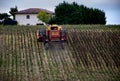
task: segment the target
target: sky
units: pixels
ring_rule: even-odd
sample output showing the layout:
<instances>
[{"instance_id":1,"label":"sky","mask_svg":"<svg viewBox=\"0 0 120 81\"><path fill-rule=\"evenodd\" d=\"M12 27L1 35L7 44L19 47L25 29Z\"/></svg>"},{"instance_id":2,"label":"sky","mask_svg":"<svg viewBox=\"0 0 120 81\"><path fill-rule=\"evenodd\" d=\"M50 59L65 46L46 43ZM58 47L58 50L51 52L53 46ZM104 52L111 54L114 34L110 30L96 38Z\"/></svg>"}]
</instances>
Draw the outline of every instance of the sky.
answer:
<instances>
[{"instance_id":1,"label":"sky","mask_svg":"<svg viewBox=\"0 0 120 81\"><path fill-rule=\"evenodd\" d=\"M49 10L54 11L55 8L58 4L63 2L64 1L68 2L69 3L75 2L79 4L80 5L84 5L90 8L96 8L104 11L106 15L106 19L107 23L105 24L119 24L120 26L120 20L119 16L120 12L120 0L0 0L0 13L7 13L9 12L11 7L15 8L13 7L17 6L18 7L18 11L23 10L29 8L41 8Z\"/></svg>"}]
</instances>

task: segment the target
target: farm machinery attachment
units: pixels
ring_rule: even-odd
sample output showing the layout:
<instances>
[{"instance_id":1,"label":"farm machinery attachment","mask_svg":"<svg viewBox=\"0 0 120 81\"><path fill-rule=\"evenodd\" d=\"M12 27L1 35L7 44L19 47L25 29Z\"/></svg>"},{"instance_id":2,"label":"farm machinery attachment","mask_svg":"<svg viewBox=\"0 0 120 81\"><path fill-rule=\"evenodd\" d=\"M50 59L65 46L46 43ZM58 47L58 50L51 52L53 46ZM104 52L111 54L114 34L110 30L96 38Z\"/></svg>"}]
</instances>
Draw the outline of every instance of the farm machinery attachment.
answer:
<instances>
[{"instance_id":1,"label":"farm machinery attachment","mask_svg":"<svg viewBox=\"0 0 120 81\"><path fill-rule=\"evenodd\" d=\"M62 28L64 27L57 25L50 25L45 28L37 31L37 41L42 42L44 42L45 49L48 49L49 47L49 42L60 42L62 46L63 49L64 47L64 43L67 39L67 35L65 34L67 34L65 29Z\"/></svg>"}]
</instances>

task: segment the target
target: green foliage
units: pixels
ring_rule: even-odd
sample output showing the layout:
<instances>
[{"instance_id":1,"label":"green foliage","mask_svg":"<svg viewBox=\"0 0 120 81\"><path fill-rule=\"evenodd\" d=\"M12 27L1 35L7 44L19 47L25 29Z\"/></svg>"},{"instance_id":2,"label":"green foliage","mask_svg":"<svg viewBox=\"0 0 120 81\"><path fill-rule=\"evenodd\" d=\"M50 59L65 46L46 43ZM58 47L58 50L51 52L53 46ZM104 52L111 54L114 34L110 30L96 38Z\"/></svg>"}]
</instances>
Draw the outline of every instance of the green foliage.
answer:
<instances>
[{"instance_id":1,"label":"green foliage","mask_svg":"<svg viewBox=\"0 0 120 81\"><path fill-rule=\"evenodd\" d=\"M39 12L39 14L37 16L38 19L44 21L42 22L48 23L49 19L53 16L50 14L48 14L44 11L43 11Z\"/></svg>"},{"instance_id":2,"label":"green foliage","mask_svg":"<svg viewBox=\"0 0 120 81\"><path fill-rule=\"evenodd\" d=\"M56 5L55 12L55 18L53 18L57 20L55 21L59 24L106 24L106 21L105 14L102 10L90 8L85 7L87 6L82 5L78 5L78 4L74 2L71 4L68 3L64 1L65 2L61 3L57 6Z\"/></svg>"},{"instance_id":3,"label":"green foliage","mask_svg":"<svg viewBox=\"0 0 120 81\"><path fill-rule=\"evenodd\" d=\"M10 8L10 9L9 13L13 16L13 20L15 20L15 12L18 12L17 6L14 7L16 8Z\"/></svg>"},{"instance_id":4,"label":"green foliage","mask_svg":"<svg viewBox=\"0 0 120 81\"><path fill-rule=\"evenodd\" d=\"M11 16L6 13L0 13L0 20L7 19Z\"/></svg>"},{"instance_id":5,"label":"green foliage","mask_svg":"<svg viewBox=\"0 0 120 81\"><path fill-rule=\"evenodd\" d=\"M53 18L52 16L48 22L48 24L55 24L56 22L56 17L54 15Z\"/></svg>"}]
</instances>

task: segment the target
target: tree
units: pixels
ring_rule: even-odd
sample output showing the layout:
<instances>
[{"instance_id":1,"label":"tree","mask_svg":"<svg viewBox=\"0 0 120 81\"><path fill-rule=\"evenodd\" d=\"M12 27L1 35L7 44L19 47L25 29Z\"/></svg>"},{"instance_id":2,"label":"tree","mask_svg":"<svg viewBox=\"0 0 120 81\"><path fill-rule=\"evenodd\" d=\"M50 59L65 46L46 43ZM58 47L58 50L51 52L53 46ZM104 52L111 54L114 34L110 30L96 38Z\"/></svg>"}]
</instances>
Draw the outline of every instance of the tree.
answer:
<instances>
[{"instance_id":1,"label":"tree","mask_svg":"<svg viewBox=\"0 0 120 81\"><path fill-rule=\"evenodd\" d=\"M48 24L55 24L56 22L56 17L54 15L53 18L52 16L48 22Z\"/></svg>"},{"instance_id":2,"label":"tree","mask_svg":"<svg viewBox=\"0 0 120 81\"><path fill-rule=\"evenodd\" d=\"M51 14L48 14L44 11L40 11L37 16L38 19L46 23L48 23L48 22L52 16Z\"/></svg>"},{"instance_id":3,"label":"tree","mask_svg":"<svg viewBox=\"0 0 120 81\"><path fill-rule=\"evenodd\" d=\"M13 20L15 20L15 12L18 12L17 6L14 7L16 8L10 8L10 9L9 13L13 16Z\"/></svg>"},{"instance_id":4,"label":"tree","mask_svg":"<svg viewBox=\"0 0 120 81\"><path fill-rule=\"evenodd\" d=\"M11 16L6 13L0 13L0 20L7 19Z\"/></svg>"},{"instance_id":5,"label":"tree","mask_svg":"<svg viewBox=\"0 0 120 81\"><path fill-rule=\"evenodd\" d=\"M74 2L71 4L68 3L64 1L65 2L61 3L57 6L56 5L55 12L55 16L54 20L55 19L57 24L106 24L106 21L105 12L104 12L101 10L94 8L96 9L92 8L89 8L83 5L79 5L75 2Z\"/></svg>"}]
</instances>

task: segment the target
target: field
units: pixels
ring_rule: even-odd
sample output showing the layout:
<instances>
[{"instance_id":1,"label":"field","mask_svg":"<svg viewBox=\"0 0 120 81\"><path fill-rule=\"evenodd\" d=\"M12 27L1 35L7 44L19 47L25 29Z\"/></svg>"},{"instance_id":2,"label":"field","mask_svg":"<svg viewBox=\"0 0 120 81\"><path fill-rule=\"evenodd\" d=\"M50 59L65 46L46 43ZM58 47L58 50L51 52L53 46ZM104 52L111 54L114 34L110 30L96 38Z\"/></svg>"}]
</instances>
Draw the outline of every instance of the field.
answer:
<instances>
[{"instance_id":1,"label":"field","mask_svg":"<svg viewBox=\"0 0 120 81\"><path fill-rule=\"evenodd\" d=\"M63 50L59 42L54 42L50 43L49 49L45 51L43 43L37 41L36 31L39 29L43 28L43 26L34 26L36 27L30 26L0 26L0 81L120 81L120 26L114 26L94 25L64 25L64 26L67 30L68 41L65 43L65 47Z\"/></svg>"}]
</instances>

